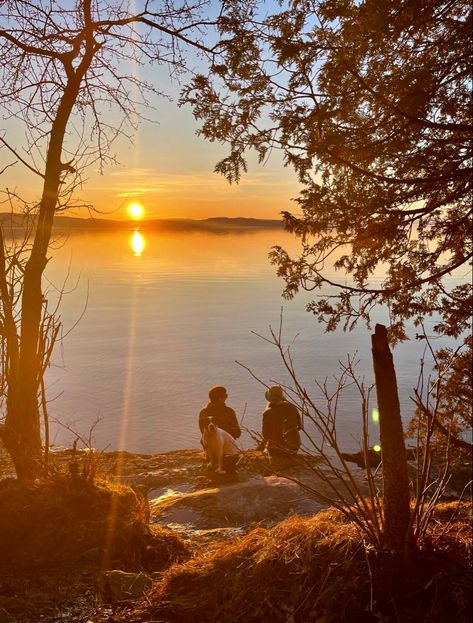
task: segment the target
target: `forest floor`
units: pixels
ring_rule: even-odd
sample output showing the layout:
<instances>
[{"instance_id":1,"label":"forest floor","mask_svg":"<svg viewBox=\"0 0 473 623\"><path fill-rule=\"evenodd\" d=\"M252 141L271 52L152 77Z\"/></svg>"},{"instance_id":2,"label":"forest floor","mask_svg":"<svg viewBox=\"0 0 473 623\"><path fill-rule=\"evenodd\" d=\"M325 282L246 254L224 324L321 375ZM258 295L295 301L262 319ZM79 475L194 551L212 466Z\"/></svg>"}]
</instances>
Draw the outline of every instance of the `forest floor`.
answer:
<instances>
[{"instance_id":1,"label":"forest floor","mask_svg":"<svg viewBox=\"0 0 473 623\"><path fill-rule=\"evenodd\" d=\"M217 613L216 604L206 603L202 582L216 595L213 578L223 556L228 560L222 573L229 578L241 567L243 554L253 566L245 571L250 581L260 583L252 575L264 557L286 556L288 579L304 584L311 565L303 561L303 569L293 570L289 561L305 560L300 551L301 543L309 537L315 544L322 531L326 534L343 524L339 517L328 521L321 512L319 525L312 520L324 506L292 481L303 480L323 492L326 485L315 477L309 465L302 466L287 461L271 465L261 452L245 451L235 476L217 475L207 470L201 450L184 450L155 455L141 455L124 452L93 453L66 451L52 454L50 472L54 485L51 489L36 484L18 492L9 458L0 449L0 546L3 556L0 560L0 623L108 623L157 620L166 622L219 621L194 606L193 599L201 600L207 610ZM464 574L465 565L471 564L471 506L470 502L458 512L445 510L436 524L441 545L454 569ZM436 561L430 574L422 575L422 581L434 590L460 591L465 604L457 618L471 614L471 591L453 586L441 586L445 574L452 576L450 567ZM112 583L131 579L134 584L158 582L153 594L145 593L144 602L135 610ZM274 611L261 606L261 616L245 612L242 620L298 621L305 611L299 604L296 617L290 604ZM100 520L103 508L118 508L114 522L127 532L105 558L101 545L109 539L110 523L106 525ZM187 564L197 575L196 586L201 586L201 597L182 594L181 572L185 588L189 585ZM292 548L297 543L296 551L284 553L273 537L279 530ZM91 483L103 479L112 485L103 486L98 493L100 501L91 497ZM340 532L334 533L331 551L343 550L346 543ZM391 621L372 611L363 621ZM138 557L128 555L130 543L144 553ZM156 607L156 599L173 607L161 613ZM354 467L360 487L364 486L363 471ZM331 559L329 569L343 568L343 562ZM353 536L353 557L357 559L360 546ZM231 622L231 611L219 614ZM254 596L269 603L270 595ZM41 500L36 505L31 501L34 496ZM144 542L140 536L143 531L148 534ZM361 591L367 591L365 577ZM134 487L131 491L119 483ZM110 569L120 570L108 575Z\"/></svg>"},{"instance_id":2,"label":"forest floor","mask_svg":"<svg viewBox=\"0 0 473 623\"><path fill-rule=\"evenodd\" d=\"M173 535L164 534L170 544L169 562L188 558L210 541L231 538L257 525L273 525L287 516L304 497L295 483L272 476L274 468L260 451L244 452L235 475L218 475L208 470L201 450L183 450L154 455L133 454L124 451L95 453L68 450L50 453L48 472L53 482L59 482L60 491L52 488L50 493L38 484L30 486L19 494L15 485L13 464L6 453L0 448L0 543L3 550L18 539L20 543L18 551L0 562L0 623L7 623L77 623L94 622L93 613L113 612L104 602L104 592L99 579L106 563L97 557L96 548L86 546L84 539L77 552L64 544L72 539L65 529L62 541L55 542L55 534L44 535L46 522L50 522L54 533L56 521L68 522L78 503L83 505L84 520L74 531L86 530L87 506L91 505L90 496L79 501L69 492L65 495L63 475L79 474L76 489L82 488L83 482L101 479L130 486L138 493L148 499L149 507L145 522L149 522L160 545L162 536L159 531L171 523ZM190 511L183 514L177 508L188 495L191 507L199 507L200 525L188 521ZM116 560L113 567L134 572L143 568L143 564ZM296 476L299 468L291 462L281 461L276 466ZM151 572L166 565L155 557L147 566L146 572ZM225 500L222 509L215 505L214 499ZM307 512L319 510L321 505L305 507ZM13 522L17 529L13 537L8 524ZM177 515L177 521L169 521L171 512ZM32 501L39 493L42 497L39 503ZM56 497L54 501L45 501L48 495ZM52 518L54 512L63 519ZM171 502L176 506L175 510L170 509Z\"/></svg>"}]
</instances>

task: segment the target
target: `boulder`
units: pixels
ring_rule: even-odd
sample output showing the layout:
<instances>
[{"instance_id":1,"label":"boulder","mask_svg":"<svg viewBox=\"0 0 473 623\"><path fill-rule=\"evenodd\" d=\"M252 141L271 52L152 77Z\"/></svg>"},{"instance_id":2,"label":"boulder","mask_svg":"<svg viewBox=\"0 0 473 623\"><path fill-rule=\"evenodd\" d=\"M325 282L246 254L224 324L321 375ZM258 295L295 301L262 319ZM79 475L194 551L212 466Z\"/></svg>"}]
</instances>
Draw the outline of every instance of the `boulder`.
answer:
<instances>
[{"instance_id":1,"label":"boulder","mask_svg":"<svg viewBox=\"0 0 473 623\"><path fill-rule=\"evenodd\" d=\"M273 525L291 514L308 515L318 512L325 506L317 501L309 494L304 492L297 484L286 478L274 475L270 476L259 476L247 481L185 493L175 492L150 501L150 521L173 526L179 525L198 530L235 527L247 527L252 524Z\"/></svg>"},{"instance_id":2,"label":"boulder","mask_svg":"<svg viewBox=\"0 0 473 623\"><path fill-rule=\"evenodd\" d=\"M345 461L351 462L356 464L359 468L365 469L366 467L365 455L363 451L359 451L355 453L342 453L341 455ZM366 454L369 467L376 467L380 464L381 460L381 452L377 451L370 447Z\"/></svg>"}]
</instances>

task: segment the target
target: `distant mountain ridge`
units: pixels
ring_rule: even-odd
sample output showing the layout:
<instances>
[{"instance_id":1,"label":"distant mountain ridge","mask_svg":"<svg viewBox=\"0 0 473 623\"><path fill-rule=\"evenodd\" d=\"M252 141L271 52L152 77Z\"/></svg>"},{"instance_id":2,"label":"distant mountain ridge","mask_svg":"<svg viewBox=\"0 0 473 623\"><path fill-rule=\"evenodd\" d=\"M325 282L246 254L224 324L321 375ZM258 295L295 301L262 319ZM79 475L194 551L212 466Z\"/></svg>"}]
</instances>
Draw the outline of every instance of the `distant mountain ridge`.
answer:
<instances>
[{"instance_id":1,"label":"distant mountain ridge","mask_svg":"<svg viewBox=\"0 0 473 623\"><path fill-rule=\"evenodd\" d=\"M66 231L79 230L86 231L113 230L122 229L139 228L144 231L148 230L173 231L225 231L265 229L279 229L283 227L283 221L274 219L260 219L248 217L213 217L199 220L186 218L137 220L117 220L98 218L83 218L67 216L56 216L54 220L54 230ZM23 215L14 213L0 213L0 224L6 228L23 228L25 224Z\"/></svg>"}]
</instances>

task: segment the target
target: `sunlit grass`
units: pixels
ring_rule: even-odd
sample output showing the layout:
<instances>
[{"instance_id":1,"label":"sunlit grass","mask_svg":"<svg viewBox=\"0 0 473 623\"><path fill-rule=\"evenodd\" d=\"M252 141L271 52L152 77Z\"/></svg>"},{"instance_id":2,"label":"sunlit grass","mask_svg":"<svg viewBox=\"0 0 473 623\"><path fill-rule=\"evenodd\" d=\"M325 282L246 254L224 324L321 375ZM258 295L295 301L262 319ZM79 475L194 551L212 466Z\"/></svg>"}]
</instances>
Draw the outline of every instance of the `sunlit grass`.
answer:
<instances>
[{"instance_id":1,"label":"sunlit grass","mask_svg":"<svg viewBox=\"0 0 473 623\"><path fill-rule=\"evenodd\" d=\"M423 612L429 607L433 614L429 621L445 621L443 614L450 613L455 621L466 621L462 600L468 600L470 582L466 572L471 558L471 503L439 505L436 519L420 549L417 562L399 573L398 561L386 552L375 552L368 548L357 528L338 511L327 509L310 518L291 517L271 529L257 528L240 538L210 544L188 561L168 568L147 598L137 609L133 621L167 620L176 623L218 623L225 620L234 623L258 623L265 621L302 623L311 620L327 623L350 623L362 621L419 621Z\"/></svg>"}]
</instances>

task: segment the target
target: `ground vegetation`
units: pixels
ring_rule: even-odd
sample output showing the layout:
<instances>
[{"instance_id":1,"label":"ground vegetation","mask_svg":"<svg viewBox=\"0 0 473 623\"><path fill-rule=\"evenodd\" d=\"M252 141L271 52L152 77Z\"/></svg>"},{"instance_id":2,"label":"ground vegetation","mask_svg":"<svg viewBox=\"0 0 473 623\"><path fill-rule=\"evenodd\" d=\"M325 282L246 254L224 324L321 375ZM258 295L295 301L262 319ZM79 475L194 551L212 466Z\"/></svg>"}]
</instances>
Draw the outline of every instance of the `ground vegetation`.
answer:
<instances>
[{"instance_id":1,"label":"ground vegetation","mask_svg":"<svg viewBox=\"0 0 473 623\"><path fill-rule=\"evenodd\" d=\"M419 557L408 570L400 568L389 553L367 549L353 522L347 522L343 514L333 509L322 512L311 518L290 518L271 529L255 529L243 537L228 543L218 543L186 562L170 567L137 609L125 611L118 620L130 623L143 623L150 620L168 620L177 623L258 622L263 621L323 621L329 623L383 622L394 621L467 622L471 614L471 591L468 570L471 560L471 535L468 525L472 504L459 507L456 503L438 506L436 520L426 537Z\"/></svg>"}]
</instances>

